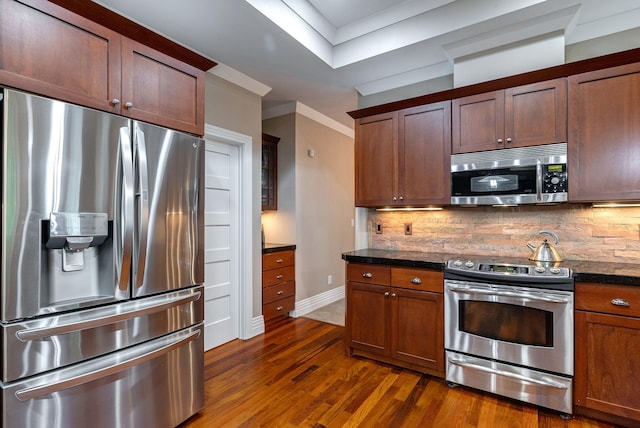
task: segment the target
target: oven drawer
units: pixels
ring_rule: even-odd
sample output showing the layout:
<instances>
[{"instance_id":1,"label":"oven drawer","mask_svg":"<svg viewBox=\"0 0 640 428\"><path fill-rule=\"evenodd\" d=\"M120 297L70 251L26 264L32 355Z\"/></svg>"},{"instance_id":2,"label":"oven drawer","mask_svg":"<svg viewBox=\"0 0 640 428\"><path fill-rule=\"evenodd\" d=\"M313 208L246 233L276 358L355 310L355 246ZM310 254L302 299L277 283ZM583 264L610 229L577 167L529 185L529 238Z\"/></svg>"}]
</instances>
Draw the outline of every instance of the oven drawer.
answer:
<instances>
[{"instance_id":1,"label":"oven drawer","mask_svg":"<svg viewBox=\"0 0 640 428\"><path fill-rule=\"evenodd\" d=\"M640 287L591 283L575 283L575 295L576 309L582 310L634 317L640 317Z\"/></svg>"},{"instance_id":2,"label":"oven drawer","mask_svg":"<svg viewBox=\"0 0 640 428\"><path fill-rule=\"evenodd\" d=\"M548 373L516 366L509 365L498 362L447 351L446 356L446 381L455 383L537 405L568 414L572 414L572 379Z\"/></svg>"},{"instance_id":3,"label":"oven drawer","mask_svg":"<svg viewBox=\"0 0 640 428\"><path fill-rule=\"evenodd\" d=\"M391 281L391 268L387 265L363 264L351 263L347 263L347 280L356 282L383 285L390 285Z\"/></svg>"},{"instance_id":4,"label":"oven drawer","mask_svg":"<svg viewBox=\"0 0 640 428\"><path fill-rule=\"evenodd\" d=\"M443 291L444 276L442 272L428 269L406 268L393 267L391 270L391 282L394 287L404 288L438 293L442 293Z\"/></svg>"}]
</instances>

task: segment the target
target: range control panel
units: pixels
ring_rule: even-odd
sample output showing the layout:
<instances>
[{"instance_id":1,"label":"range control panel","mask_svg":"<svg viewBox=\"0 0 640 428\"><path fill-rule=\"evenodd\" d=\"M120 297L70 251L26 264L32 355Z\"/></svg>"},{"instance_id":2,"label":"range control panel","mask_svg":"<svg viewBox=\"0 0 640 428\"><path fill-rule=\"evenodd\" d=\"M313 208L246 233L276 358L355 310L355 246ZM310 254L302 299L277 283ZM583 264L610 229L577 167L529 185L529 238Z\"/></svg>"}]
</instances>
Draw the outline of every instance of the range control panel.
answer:
<instances>
[{"instance_id":1,"label":"range control panel","mask_svg":"<svg viewBox=\"0 0 640 428\"><path fill-rule=\"evenodd\" d=\"M470 260L458 260L449 260L447 264L447 269L453 271L462 272L479 277L515 277L524 278L528 277L541 278L548 278L553 281L560 279L572 279L572 271L566 267L561 267L551 263L541 263L533 265L495 263L491 262L478 262Z\"/></svg>"}]
</instances>

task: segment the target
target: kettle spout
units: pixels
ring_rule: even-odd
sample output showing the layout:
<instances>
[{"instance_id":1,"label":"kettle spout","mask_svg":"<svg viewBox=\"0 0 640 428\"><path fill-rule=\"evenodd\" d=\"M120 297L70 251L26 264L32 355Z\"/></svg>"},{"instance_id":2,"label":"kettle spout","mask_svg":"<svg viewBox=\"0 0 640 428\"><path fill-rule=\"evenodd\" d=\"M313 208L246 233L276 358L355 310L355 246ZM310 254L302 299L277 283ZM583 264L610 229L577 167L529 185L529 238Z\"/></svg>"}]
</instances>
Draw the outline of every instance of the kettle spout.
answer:
<instances>
[{"instance_id":1,"label":"kettle spout","mask_svg":"<svg viewBox=\"0 0 640 428\"><path fill-rule=\"evenodd\" d=\"M526 244L529 249L533 252L536 250L536 247L529 243Z\"/></svg>"}]
</instances>

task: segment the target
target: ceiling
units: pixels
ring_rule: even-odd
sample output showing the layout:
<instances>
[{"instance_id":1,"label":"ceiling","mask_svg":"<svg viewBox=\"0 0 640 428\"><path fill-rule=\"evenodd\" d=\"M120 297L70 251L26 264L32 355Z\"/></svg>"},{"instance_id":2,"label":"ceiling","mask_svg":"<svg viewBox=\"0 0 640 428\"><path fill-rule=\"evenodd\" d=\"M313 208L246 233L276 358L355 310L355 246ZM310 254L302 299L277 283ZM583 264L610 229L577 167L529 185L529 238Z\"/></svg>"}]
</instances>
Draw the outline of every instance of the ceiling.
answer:
<instances>
[{"instance_id":1,"label":"ceiling","mask_svg":"<svg viewBox=\"0 0 640 428\"><path fill-rule=\"evenodd\" d=\"M263 110L296 100L348 127L353 127L353 121L345 112L358 108L358 96L370 96L452 75L457 60L551 34L561 34L566 45L587 41L640 27L640 0L303 0L95 0L103 5L219 63L212 72L235 82L253 82L252 90L263 95Z\"/></svg>"}]
</instances>

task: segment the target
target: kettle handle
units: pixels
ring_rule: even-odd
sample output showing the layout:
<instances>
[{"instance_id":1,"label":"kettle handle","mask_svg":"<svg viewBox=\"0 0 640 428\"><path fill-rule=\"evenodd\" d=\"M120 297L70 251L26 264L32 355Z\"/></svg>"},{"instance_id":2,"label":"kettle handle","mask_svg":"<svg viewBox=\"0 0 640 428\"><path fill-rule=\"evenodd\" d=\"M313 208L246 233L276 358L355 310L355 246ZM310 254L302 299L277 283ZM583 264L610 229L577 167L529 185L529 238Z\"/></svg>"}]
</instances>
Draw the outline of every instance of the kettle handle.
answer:
<instances>
[{"instance_id":1,"label":"kettle handle","mask_svg":"<svg viewBox=\"0 0 640 428\"><path fill-rule=\"evenodd\" d=\"M554 239L556 245L557 245L559 241L557 236L554 232L547 230L541 230L540 229L539 234L546 234L550 236Z\"/></svg>"}]
</instances>

